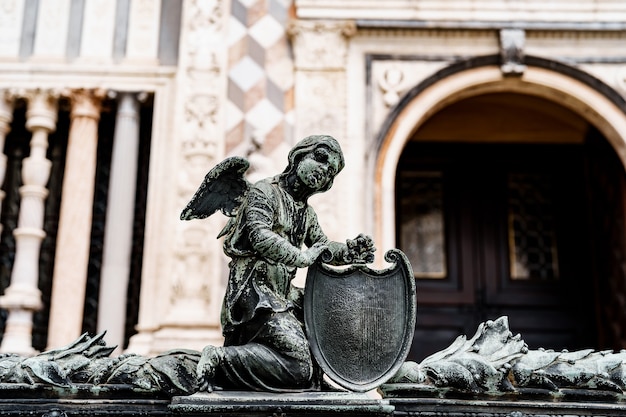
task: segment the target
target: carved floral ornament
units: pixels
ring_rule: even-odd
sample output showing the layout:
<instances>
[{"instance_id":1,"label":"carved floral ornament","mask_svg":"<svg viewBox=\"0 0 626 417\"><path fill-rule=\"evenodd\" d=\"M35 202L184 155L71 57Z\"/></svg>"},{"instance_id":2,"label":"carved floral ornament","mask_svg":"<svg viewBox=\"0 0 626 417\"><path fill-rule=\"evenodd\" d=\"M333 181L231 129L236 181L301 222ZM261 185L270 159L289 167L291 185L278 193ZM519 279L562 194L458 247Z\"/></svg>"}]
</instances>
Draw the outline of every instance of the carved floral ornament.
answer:
<instances>
[{"instance_id":1,"label":"carved floral ornament","mask_svg":"<svg viewBox=\"0 0 626 417\"><path fill-rule=\"evenodd\" d=\"M194 0L190 2L190 11L191 17L187 22L191 31L198 30L209 27L213 27L217 31L221 30L223 13L223 0Z\"/></svg>"},{"instance_id":2,"label":"carved floral ornament","mask_svg":"<svg viewBox=\"0 0 626 417\"><path fill-rule=\"evenodd\" d=\"M184 102L181 148L182 166L178 194L187 196L203 173L204 168L214 157L218 146L217 121L221 98L214 92L219 88L225 62L216 52L222 37L224 4L222 0L193 0L187 3L185 24L186 40L181 47L181 55L186 55L188 59L181 59L185 64L183 83L186 94L181 98Z\"/></svg>"}]
</instances>

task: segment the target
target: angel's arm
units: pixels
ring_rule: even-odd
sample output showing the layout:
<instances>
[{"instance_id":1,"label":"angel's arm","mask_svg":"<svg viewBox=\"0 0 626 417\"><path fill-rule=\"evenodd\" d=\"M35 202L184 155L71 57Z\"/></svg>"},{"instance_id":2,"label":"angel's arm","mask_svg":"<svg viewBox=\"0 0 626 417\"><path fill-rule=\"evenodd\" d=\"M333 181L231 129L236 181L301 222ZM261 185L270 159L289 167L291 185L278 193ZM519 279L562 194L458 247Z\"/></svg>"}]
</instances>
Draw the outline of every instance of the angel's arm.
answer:
<instances>
[{"instance_id":1,"label":"angel's arm","mask_svg":"<svg viewBox=\"0 0 626 417\"><path fill-rule=\"evenodd\" d=\"M305 245L310 246L322 241L327 247L332 256L331 260L326 263L333 265L344 265L348 263L346 260L346 256L348 252L348 248L346 244L329 240L323 231L317 219L317 216L312 208L309 206L309 223L307 236L305 240Z\"/></svg>"},{"instance_id":2,"label":"angel's arm","mask_svg":"<svg viewBox=\"0 0 626 417\"><path fill-rule=\"evenodd\" d=\"M312 264L326 247L323 242L308 250L304 251L294 245L285 238L274 231L273 226L277 202L270 189L264 190L258 186L252 188L247 196L248 200L243 214L249 241L254 251L258 253L263 257L272 261L294 267L305 267Z\"/></svg>"},{"instance_id":3,"label":"angel's arm","mask_svg":"<svg viewBox=\"0 0 626 417\"><path fill-rule=\"evenodd\" d=\"M375 249L373 240L368 236L360 234L354 239L349 239L344 243L329 241L318 223L317 218L312 208L309 208L310 213L309 217L310 221L307 238L304 243L309 246L317 242L324 242L328 249L331 255L331 259L325 262L332 265L346 265L354 263L369 263L373 262L373 256Z\"/></svg>"}]
</instances>

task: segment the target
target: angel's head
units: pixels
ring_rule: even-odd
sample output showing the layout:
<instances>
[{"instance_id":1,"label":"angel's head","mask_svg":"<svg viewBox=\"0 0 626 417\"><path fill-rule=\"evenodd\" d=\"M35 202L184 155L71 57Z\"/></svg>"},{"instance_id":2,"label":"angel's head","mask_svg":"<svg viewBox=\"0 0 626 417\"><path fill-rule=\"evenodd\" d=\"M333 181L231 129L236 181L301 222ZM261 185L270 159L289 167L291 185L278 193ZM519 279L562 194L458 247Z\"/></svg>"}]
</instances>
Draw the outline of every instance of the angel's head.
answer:
<instances>
[{"instance_id":1,"label":"angel's head","mask_svg":"<svg viewBox=\"0 0 626 417\"><path fill-rule=\"evenodd\" d=\"M288 159L289 163L282 175L288 178L290 177L295 179L310 190L311 194L326 191L331 188L335 176L343 169L345 162L341 148L337 140L328 135L313 135L305 138L295 145L288 155Z\"/></svg>"}]
</instances>

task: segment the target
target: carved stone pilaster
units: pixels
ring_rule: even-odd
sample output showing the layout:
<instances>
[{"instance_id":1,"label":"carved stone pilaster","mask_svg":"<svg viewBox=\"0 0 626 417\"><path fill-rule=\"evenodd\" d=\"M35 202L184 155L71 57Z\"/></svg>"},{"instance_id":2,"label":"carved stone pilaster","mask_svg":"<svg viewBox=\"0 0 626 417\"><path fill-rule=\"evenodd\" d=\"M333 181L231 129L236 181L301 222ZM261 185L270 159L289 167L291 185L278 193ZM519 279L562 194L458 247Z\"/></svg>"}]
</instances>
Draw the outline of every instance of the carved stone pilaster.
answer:
<instances>
[{"instance_id":1,"label":"carved stone pilaster","mask_svg":"<svg viewBox=\"0 0 626 417\"><path fill-rule=\"evenodd\" d=\"M22 177L23 185L20 189L21 200L18 226L14 231L16 246L16 254L11 276L11 283L0 300L0 307L10 310L0 351L30 355L36 353L32 347L32 313L42 307L41 293L38 287L40 245L46 234L43 229L44 215L44 202L49 193L46 187L52 163L45 157L48 146L48 134L56 129L58 94L50 91L35 91L27 93L28 104L26 126L32 133L30 155L24 159L22 167Z\"/></svg>"},{"instance_id":2,"label":"carved stone pilaster","mask_svg":"<svg viewBox=\"0 0 626 417\"><path fill-rule=\"evenodd\" d=\"M201 348L208 343L221 344L221 330L219 324L219 311L223 297L221 244L216 238L223 220L216 216L204 221L183 222L178 220L180 213L202 181L208 170L224 157L224 105L226 98L227 72L226 24L231 3L225 0L185 0L183 4L178 72L176 84L177 95L173 120L176 127L173 161L177 175L174 190L168 190L168 196L175 196L175 200L168 199L167 217L172 219L163 248L163 268L161 276L145 277L142 283L142 294L158 294L159 300L142 298L138 327L139 333L131 339L129 351L153 353L176 347ZM159 307L147 308L157 303Z\"/></svg>"},{"instance_id":3,"label":"carved stone pilaster","mask_svg":"<svg viewBox=\"0 0 626 417\"><path fill-rule=\"evenodd\" d=\"M181 174L178 192L179 207L184 207L210 167L217 163L223 154L223 129L221 124L223 103L226 95L226 56L222 51L226 33L225 23L227 2L218 0L207 2L193 0L184 4L188 24L185 39L186 58L182 62L185 76L182 87L186 94L179 98L183 101L181 151ZM221 291L213 286L219 281L220 246L215 237L219 231L210 222L181 222L177 228L175 266L170 289L171 307L165 320L169 323L181 323L200 327L213 326L217 329L219 325L217 318L212 312L212 303L221 304ZM210 271L218 274L206 273Z\"/></svg>"},{"instance_id":4,"label":"carved stone pilaster","mask_svg":"<svg viewBox=\"0 0 626 417\"><path fill-rule=\"evenodd\" d=\"M300 138L313 133L323 133L333 135L341 141L345 134L346 95L346 66L349 38L356 33L356 27L354 23L349 21L332 22L326 21L299 21L291 22L288 32L292 39L295 59L296 80L295 84L299 86L295 91L296 124L295 129L296 138Z\"/></svg>"},{"instance_id":5,"label":"carved stone pilaster","mask_svg":"<svg viewBox=\"0 0 626 417\"><path fill-rule=\"evenodd\" d=\"M359 151L354 149L356 142L347 137L348 118L347 114L348 92L347 77L348 55L350 38L356 33L356 25L350 21L307 21L299 20L291 23L288 31L293 43L295 70L295 80L294 101L295 117L294 134L297 139L313 134L328 134L339 140L345 155L356 155ZM338 179L330 192L315 196L315 207L321 214L348 201L355 203L355 187ZM326 225L325 232L333 238L345 239L346 228L351 229L356 217L344 210L331 215L334 223ZM358 169L357 164L350 163L340 177L350 176L350 171Z\"/></svg>"},{"instance_id":6,"label":"carved stone pilaster","mask_svg":"<svg viewBox=\"0 0 626 417\"><path fill-rule=\"evenodd\" d=\"M402 83L404 76L402 69L395 67L388 67L378 79L378 85L382 92L384 105L389 108L397 104L400 99L402 88Z\"/></svg>"}]
</instances>

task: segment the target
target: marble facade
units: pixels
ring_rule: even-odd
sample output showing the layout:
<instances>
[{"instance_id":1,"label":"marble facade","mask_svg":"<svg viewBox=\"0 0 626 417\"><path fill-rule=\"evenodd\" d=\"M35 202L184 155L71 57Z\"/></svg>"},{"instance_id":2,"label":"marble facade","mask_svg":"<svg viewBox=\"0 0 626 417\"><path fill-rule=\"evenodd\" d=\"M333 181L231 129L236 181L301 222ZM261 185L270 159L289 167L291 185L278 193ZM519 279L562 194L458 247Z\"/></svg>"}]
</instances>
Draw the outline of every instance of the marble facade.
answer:
<instances>
[{"instance_id":1,"label":"marble facade","mask_svg":"<svg viewBox=\"0 0 626 417\"><path fill-rule=\"evenodd\" d=\"M450 2L410 0L379 1L347 0L182 0L178 38L175 63L163 63L168 8L178 2L130 0L125 14L112 1L89 1L78 11L75 2L39 0L36 17L18 0L0 0L0 114L0 140L11 122L11 103L18 98L34 108L44 104L52 108L41 119L29 118L27 127L33 132L30 160L45 166L45 133L55 129L55 99L70 100L73 115L57 246L48 337L50 347L65 344L80 334L86 251L89 240L91 171L95 166L93 147L97 140L98 101L105 95L151 94L154 100L139 319L127 350L146 355L177 347L199 349L207 343L221 343L219 315L227 270L219 241L215 239L225 220L216 217L203 222L181 223L177 217L209 168L229 154L245 155L252 161L251 175L262 177L282 170L286 153L295 140L312 133L328 133L338 138L346 156L346 167L331 190L313 201L323 227L332 239L366 232L373 236L380 253L395 245L394 191L396 166L401 150L411 134L437 110L462 98L493 91L523 92L559 102L599 128L626 164L626 5L620 0L541 1L469 0ZM10 312L1 351L28 353L30 315L40 307L36 275L38 223L47 180L41 168L36 179L25 176L22 209L25 223L13 232L19 243L10 284L0 302ZM507 53L522 66L513 72L497 63L451 70L458 62ZM582 81L568 73L522 62L528 55L565 64L599 83ZM124 291L119 289L100 301L100 315L109 317L105 306L118 310ZM119 241L107 244L121 247L129 240L128 233L112 232ZM116 197L127 200L131 194L114 192ZM124 316L115 317L110 326L119 325ZM12 326L19 335L11 342ZM112 180L110 187L122 187Z\"/></svg>"}]
</instances>

